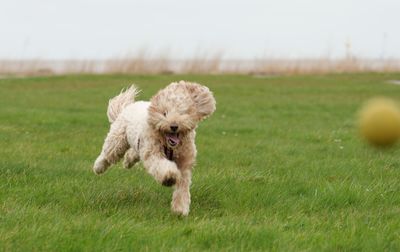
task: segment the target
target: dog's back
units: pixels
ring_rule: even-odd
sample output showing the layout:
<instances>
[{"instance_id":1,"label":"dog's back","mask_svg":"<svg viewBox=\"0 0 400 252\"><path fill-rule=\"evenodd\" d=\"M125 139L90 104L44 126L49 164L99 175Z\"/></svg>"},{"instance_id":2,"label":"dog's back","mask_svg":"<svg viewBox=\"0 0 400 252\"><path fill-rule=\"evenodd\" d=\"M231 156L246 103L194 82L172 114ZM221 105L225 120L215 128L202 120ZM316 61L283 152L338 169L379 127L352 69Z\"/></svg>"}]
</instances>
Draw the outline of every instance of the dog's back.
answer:
<instances>
[{"instance_id":1,"label":"dog's back","mask_svg":"<svg viewBox=\"0 0 400 252\"><path fill-rule=\"evenodd\" d=\"M142 101L138 101L131 104L124 108L120 116L127 122L126 131L129 144L133 147L137 145L138 140L143 132L148 127L147 123L148 113L148 107L150 106L150 102Z\"/></svg>"}]
</instances>

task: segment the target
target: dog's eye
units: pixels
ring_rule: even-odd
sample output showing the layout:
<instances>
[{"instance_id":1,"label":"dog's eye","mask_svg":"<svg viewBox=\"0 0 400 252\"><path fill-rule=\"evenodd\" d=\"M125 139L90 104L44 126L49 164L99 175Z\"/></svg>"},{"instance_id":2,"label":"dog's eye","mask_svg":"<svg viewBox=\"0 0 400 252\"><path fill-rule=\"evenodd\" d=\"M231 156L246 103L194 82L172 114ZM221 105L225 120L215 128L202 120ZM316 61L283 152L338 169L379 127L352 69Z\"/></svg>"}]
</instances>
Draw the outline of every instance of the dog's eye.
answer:
<instances>
[{"instance_id":1,"label":"dog's eye","mask_svg":"<svg viewBox=\"0 0 400 252\"><path fill-rule=\"evenodd\" d=\"M166 116L168 114L165 112L163 112L163 115Z\"/></svg>"}]
</instances>

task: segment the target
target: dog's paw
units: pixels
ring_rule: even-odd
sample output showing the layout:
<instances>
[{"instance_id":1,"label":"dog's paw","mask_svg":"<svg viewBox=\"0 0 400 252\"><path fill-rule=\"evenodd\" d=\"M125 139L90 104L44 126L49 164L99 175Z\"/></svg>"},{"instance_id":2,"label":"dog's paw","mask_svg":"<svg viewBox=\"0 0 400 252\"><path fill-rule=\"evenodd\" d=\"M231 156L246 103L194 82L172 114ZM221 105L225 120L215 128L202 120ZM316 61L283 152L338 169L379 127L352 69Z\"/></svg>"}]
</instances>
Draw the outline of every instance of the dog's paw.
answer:
<instances>
[{"instance_id":1,"label":"dog's paw","mask_svg":"<svg viewBox=\"0 0 400 252\"><path fill-rule=\"evenodd\" d=\"M189 191L177 189L173 194L173 196L171 204L171 208L172 212L178 215L186 216L188 215L191 201L190 198L190 193Z\"/></svg>"},{"instance_id":2,"label":"dog's paw","mask_svg":"<svg viewBox=\"0 0 400 252\"><path fill-rule=\"evenodd\" d=\"M129 169L133 167L139 160L139 159L130 160L126 158L123 161L123 166L125 169Z\"/></svg>"},{"instance_id":3,"label":"dog's paw","mask_svg":"<svg viewBox=\"0 0 400 252\"><path fill-rule=\"evenodd\" d=\"M163 178L161 182L163 186L165 186L169 187L175 185L178 179L179 175L180 175L178 170L170 170L166 172L166 173L163 177Z\"/></svg>"},{"instance_id":4,"label":"dog's paw","mask_svg":"<svg viewBox=\"0 0 400 252\"><path fill-rule=\"evenodd\" d=\"M168 161L165 165L161 171L160 181L163 186L167 186L169 187L175 185L176 183L180 178L180 172L177 167L175 163Z\"/></svg>"},{"instance_id":5,"label":"dog's paw","mask_svg":"<svg viewBox=\"0 0 400 252\"><path fill-rule=\"evenodd\" d=\"M162 185L165 186L169 187L175 185L176 183L176 179L173 177L166 177L168 178L164 178L163 182L162 180Z\"/></svg>"},{"instance_id":6,"label":"dog's paw","mask_svg":"<svg viewBox=\"0 0 400 252\"><path fill-rule=\"evenodd\" d=\"M188 216L189 212L189 205L181 204L176 204L173 202L171 207L171 211L175 214L182 216Z\"/></svg>"},{"instance_id":7,"label":"dog's paw","mask_svg":"<svg viewBox=\"0 0 400 252\"><path fill-rule=\"evenodd\" d=\"M95 163L93 167L93 172L97 175L99 175L105 172L105 170L104 166L100 165L102 164Z\"/></svg>"},{"instance_id":8,"label":"dog's paw","mask_svg":"<svg viewBox=\"0 0 400 252\"><path fill-rule=\"evenodd\" d=\"M99 175L105 172L107 169L109 165L107 161L99 157L100 158L97 158L92 169L95 174Z\"/></svg>"},{"instance_id":9,"label":"dog's paw","mask_svg":"<svg viewBox=\"0 0 400 252\"><path fill-rule=\"evenodd\" d=\"M140 161L140 158L138 154L131 148L127 151L126 152L124 156L123 165L123 166L125 169L129 169L133 167L134 165Z\"/></svg>"}]
</instances>

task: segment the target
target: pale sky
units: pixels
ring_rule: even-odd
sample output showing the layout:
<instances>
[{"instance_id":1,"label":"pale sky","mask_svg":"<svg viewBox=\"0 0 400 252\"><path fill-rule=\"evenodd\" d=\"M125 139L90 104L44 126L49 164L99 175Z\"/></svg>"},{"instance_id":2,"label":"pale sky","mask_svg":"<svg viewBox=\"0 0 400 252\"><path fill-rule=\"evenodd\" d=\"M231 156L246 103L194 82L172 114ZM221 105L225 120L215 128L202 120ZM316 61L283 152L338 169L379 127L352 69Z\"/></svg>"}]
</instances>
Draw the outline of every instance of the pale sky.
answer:
<instances>
[{"instance_id":1,"label":"pale sky","mask_svg":"<svg viewBox=\"0 0 400 252\"><path fill-rule=\"evenodd\" d=\"M353 53L359 57L382 58L400 58L400 0L243 0L239 1L231 0L170 0L145 0L141 1L129 0L0 0L0 59L8 58L73 59L101 59L122 56L144 49L151 55L166 54L172 58L184 58L209 53L222 52L225 58L232 58L289 57L293 58L316 57L341 57L345 55L345 42L350 41Z\"/></svg>"}]
</instances>

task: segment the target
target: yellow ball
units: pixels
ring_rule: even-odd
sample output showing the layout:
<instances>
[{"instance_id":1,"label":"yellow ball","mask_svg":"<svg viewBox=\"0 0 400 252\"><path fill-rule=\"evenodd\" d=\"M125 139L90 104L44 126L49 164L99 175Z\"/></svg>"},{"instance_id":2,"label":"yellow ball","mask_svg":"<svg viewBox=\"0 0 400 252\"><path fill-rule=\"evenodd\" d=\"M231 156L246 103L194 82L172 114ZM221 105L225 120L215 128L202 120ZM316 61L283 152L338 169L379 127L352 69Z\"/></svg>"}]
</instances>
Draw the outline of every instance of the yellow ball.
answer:
<instances>
[{"instance_id":1,"label":"yellow ball","mask_svg":"<svg viewBox=\"0 0 400 252\"><path fill-rule=\"evenodd\" d=\"M376 146L389 146L394 144L400 137L400 110L397 104L393 100L385 98L376 98L367 102L361 110L359 114L359 129L362 136L370 143Z\"/></svg>"}]
</instances>

